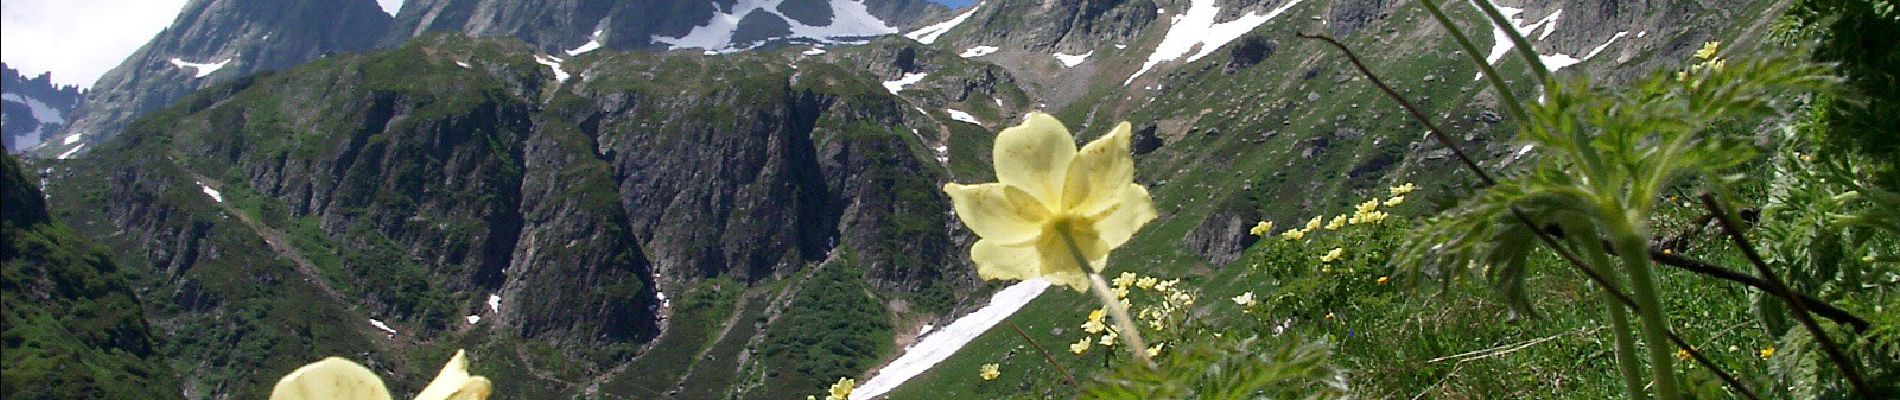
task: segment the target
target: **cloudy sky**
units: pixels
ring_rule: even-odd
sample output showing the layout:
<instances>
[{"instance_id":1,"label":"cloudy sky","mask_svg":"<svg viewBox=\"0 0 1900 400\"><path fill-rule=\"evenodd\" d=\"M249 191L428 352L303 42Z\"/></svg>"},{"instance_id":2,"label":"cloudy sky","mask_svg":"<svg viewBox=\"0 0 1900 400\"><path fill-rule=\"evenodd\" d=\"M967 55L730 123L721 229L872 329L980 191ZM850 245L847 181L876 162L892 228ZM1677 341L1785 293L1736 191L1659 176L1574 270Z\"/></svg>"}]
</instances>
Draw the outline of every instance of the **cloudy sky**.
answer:
<instances>
[{"instance_id":1,"label":"cloudy sky","mask_svg":"<svg viewBox=\"0 0 1900 400\"><path fill-rule=\"evenodd\" d=\"M187 0L0 0L0 60L30 77L51 71L55 83L87 87L172 22ZM387 11L392 13L401 6L403 0L375 0ZM957 7L968 5L973 0L931 0Z\"/></svg>"},{"instance_id":2,"label":"cloudy sky","mask_svg":"<svg viewBox=\"0 0 1900 400\"><path fill-rule=\"evenodd\" d=\"M51 71L56 83L89 87L98 77L114 67L173 21L187 0L2 0L0 4L0 60L30 77ZM404 0L377 0L387 10L395 10Z\"/></svg>"}]
</instances>

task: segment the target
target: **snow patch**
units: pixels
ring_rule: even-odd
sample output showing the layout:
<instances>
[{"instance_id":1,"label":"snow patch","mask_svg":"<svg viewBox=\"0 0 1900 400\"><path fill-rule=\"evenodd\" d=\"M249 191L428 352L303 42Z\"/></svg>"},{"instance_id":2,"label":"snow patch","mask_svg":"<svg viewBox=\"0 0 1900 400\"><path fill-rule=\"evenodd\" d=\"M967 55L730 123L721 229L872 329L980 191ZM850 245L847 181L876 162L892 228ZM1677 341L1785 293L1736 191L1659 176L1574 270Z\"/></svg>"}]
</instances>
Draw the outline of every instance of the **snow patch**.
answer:
<instances>
[{"instance_id":1,"label":"snow patch","mask_svg":"<svg viewBox=\"0 0 1900 400\"><path fill-rule=\"evenodd\" d=\"M807 56L814 56L826 53L825 49L815 47L804 51L800 53Z\"/></svg>"},{"instance_id":2,"label":"snow patch","mask_svg":"<svg viewBox=\"0 0 1900 400\"><path fill-rule=\"evenodd\" d=\"M1506 19L1519 36L1528 36L1541 30L1538 40L1542 40L1554 31L1556 23L1564 10L1558 9L1544 18L1528 25L1522 15L1525 9L1493 5ZM1509 35L1500 27L1492 26L1494 43L1486 57L1487 63L1495 65L1514 47ZM1546 69L1553 70L1575 64L1575 59L1565 55L1551 56L1540 56L1540 61L1546 65ZM1474 76L1474 81L1482 78L1482 71ZM1473 7L1482 7L1474 1ZM1554 68L1550 66L1560 64L1561 66ZM1483 0L1490 4L1488 0Z\"/></svg>"},{"instance_id":3,"label":"snow patch","mask_svg":"<svg viewBox=\"0 0 1900 400\"><path fill-rule=\"evenodd\" d=\"M932 44L942 35L964 22L983 6L984 2L980 2L964 12L952 18L945 21L918 29L904 35L923 44Z\"/></svg>"},{"instance_id":4,"label":"snow patch","mask_svg":"<svg viewBox=\"0 0 1900 400\"><path fill-rule=\"evenodd\" d=\"M493 312L499 313L499 305L502 299L499 295L495 294L491 294L487 300L487 304L490 308L492 313Z\"/></svg>"},{"instance_id":5,"label":"snow patch","mask_svg":"<svg viewBox=\"0 0 1900 400\"><path fill-rule=\"evenodd\" d=\"M458 61L456 61L455 64L462 68L467 69L473 68L472 67L469 63Z\"/></svg>"},{"instance_id":6,"label":"snow patch","mask_svg":"<svg viewBox=\"0 0 1900 400\"><path fill-rule=\"evenodd\" d=\"M63 145L72 145L82 139L83 134L76 133L67 137L63 140Z\"/></svg>"},{"instance_id":7,"label":"snow patch","mask_svg":"<svg viewBox=\"0 0 1900 400\"><path fill-rule=\"evenodd\" d=\"M966 112L956 109L947 109L945 110L953 120L976 124L980 125L982 123L972 115Z\"/></svg>"},{"instance_id":8,"label":"snow patch","mask_svg":"<svg viewBox=\"0 0 1900 400\"><path fill-rule=\"evenodd\" d=\"M709 20L680 37L650 36L653 42L666 44L672 49L689 48L698 48L714 51L735 51L749 49L757 44L742 47L730 41L743 17L757 10L778 16L790 25L790 37L811 39L826 43L855 43L851 39L894 33L898 30L874 16L861 0L831 0L830 5L834 15L830 24L823 26L810 26L784 15L776 9L783 0L740 0L727 11L715 13Z\"/></svg>"},{"instance_id":9,"label":"snow patch","mask_svg":"<svg viewBox=\"0 0 1900 400\"><path fill-rule=\"evenodd\" d=\"M976 46L965 50L959 54L960 57L965 58L971 58L984 56L994 53L1001 49L996 46Z\"/></svg>"},{"instance_id":10,"label":"snow patch","mask_svg":"<svg viewBox=\"0 0 1900 400\"><path fill-rule=\"evenodd\" d=\"M908 86L919 82L927 76L927 73L911 73L903 76L896 80L882 82L883 85L891 94L896 95L899 91L903 90Z\"/></svg>"},{"instance_id":11,"label":"snow patch","mask_svg":"<svg viewBox=\"0 0 1900 400\"><path fill-rule=\"evenodd\" d=\"M179 58L173 58L169 60L171 64L181 69L195 69L195 78L203 78L224 67L230 63L233 59L229 58L213 63L195 63L187 62Z\"/></svg>"},{"instance_id":12,"label":"snow patch","mask_svg":"<svg viewBox=\"0 0 1900 400\"><path fill-rule=\"evenodd\" d=\"M469 315L465 317L465 319L469 325L473 325L478 323L481 318L479 315Z\"/></svg>"},{"instance_id":13,"label":"snow patch","mask_svg":"<svg viewBox=\"0 0 1900 400\"><path fill-rule=\"evenodd\" d=\"M8 93L6 94L0 94L0 100L24 104L29 107L30 113L34 119L43 124L63 124L65 121L62 113L56 109L35 98L19 96L18 94Z\"/></svg>"},{"instance_id":14,"label":"snow patch","mask_svg":"<svg viewBox=\"0 0 1900 400\"><path fill-rule=\"evenodd\" d=\"M931 335L921 337L916 343L904 350L903 354L850 394L850 400L870 399L886 394L900 385L946 359L980 335L1016 312L1051 286L1047 280L1032 279L1017 283L996 293L987 306L960 318Z\"/></svg>"},{"instance_id":15,"label":"snow patch","mask_svg":"<svg viewBox=\"0 0 1900 400\"><path fill-rule=\"evenodd\" d=\"M200 181L196 182L204 193L219 203L223 203L224 201L220 191L211 188Z\"/></svg>"},{"instance_id":16,"label":"snow patch","mask_svg":"<svg viewBox=\"0 0 1900 400\"><path fill-rule=\"evenodd\" d=\"M918 336L921 337L929 333L934 327L933 325L927 324L921 327L918 333Z\"/></svg>"},{"instance_id":17,"label":"snow patch","mask_svg":"<svg viewBox=\"0 0 1900 400\"><path fill-rule=\"evenodd\" d=\"M1175 60L1187 55L1187 62L1196 61L1239 37L1272 20L1305 0L1291 0L1263 15L1250 12L1234 20L1222 23L1214 21L1221 12L1217 0L1193 0L1187 12L1172 17L1170 27L1162 41L1141 68L1125 81L1123 85L1128 85L1160 63Z\"/></svg>"},{"instance_id":18,"label":"snow patch","mask_svg":"<svg viewBox=\"0 0 1900 400\"><path fill-rule=\"evenodd\" d=\"M56 158L62 160L69 159L73 155L79 152L79 151L86 146L83 143L78 146L74 147L63 153L57 156Z\"/></svg>"},{"instance_id":19,"label":"snow patch","mask_svg":"<svg viewBox=\"0 0 1900 400\"><path fill-rule=\"evenodd\" d=\"M1586 60L1593 58L1599 54L1616 41L1628 35L1628 31L1620 31L1612 36L1612 38L1589 51L1582 59Z\"/></svg>"},{"instance_id":20,"label":"snow patch","mask_svg":"<svg viewBox=\"0 0 1900 400\"><path fill-rule=\"evenodd\" d=\"M576 56L599 49L603 45L599 42L599 38L604 31L596 30L590 38L589 42L583 44L576 48L565 51L570 56Z\"/></svg>"},{"instance_id":21,"label":"snow patch","mask_svg":"<svg viewBox=\"0 0 1900 400\"><path fill-rule=\"evenodd\" d=\"M382 321L375 319L370 319L370 324L376 328L387 333L388 337L393 338L399 333L393 329Z\"/></svg>"},{"instance_id":22,"label":"snow patch","mask_svg":"<svg viewBox=\"0 0 1900 400\"><path fill-rule=\"evenodd\" d=\"M540 64L545 65L551 68L557 82L565 82L571 75L562 69L562 59L554 56L536 55L534 60Z\"/></svg>"},{"instance_id":23,"label":"snow patch","mask_svg":"<svg viewBox=\"0 0 1900 400\"><path fill-rule=\"evenodd\" d=\"M1052 54L1055 58L1067 67L1073 67L1082 63L1093 54L1093 50L1085 54L1072 55L1059 52Z\"/></svg>"},{"instance_id":24,"label":"snow patch","mask_svg":"<svg viewBox=\"0 0 1900 400\"><path fill-rule=\"evenodd\" d=\"M1115 47L1119 50L1126 49L1127 45L1121 43L1114 44L1114 48Z\"/></svg>"}]
</instances>

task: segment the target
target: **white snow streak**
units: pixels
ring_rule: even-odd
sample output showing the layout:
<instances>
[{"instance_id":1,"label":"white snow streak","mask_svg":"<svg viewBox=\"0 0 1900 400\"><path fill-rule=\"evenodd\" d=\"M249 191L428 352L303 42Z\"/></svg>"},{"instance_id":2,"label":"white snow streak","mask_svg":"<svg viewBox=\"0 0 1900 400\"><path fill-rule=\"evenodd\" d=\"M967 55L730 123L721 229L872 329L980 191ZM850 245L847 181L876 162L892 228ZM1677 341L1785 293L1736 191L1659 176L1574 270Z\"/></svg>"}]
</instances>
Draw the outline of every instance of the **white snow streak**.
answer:
<instances>
[{"instance_id":1,"label":"white snow streak","mask_svg":"<svg viewBox=\"0 0 1900 400\"><path fill-rule=\"evenodd\" d=\"M946 113L954 120L980 125L982 123L972 115L966 112L956 109L945 109Z\"/></svg>"},{"instance_id":2,"label":"white snow streak","mask_svg":"<svg viewBox=\"0 0 1900 400\"><path fill-rule=\"evenodd\" d=\"M807 56L814 56L826 53L825 49L815 47L804 51L800 53Z\"/></svg>"},{"instance_id":3,"label":"white snow streak","mask_svg":"<svg viewBox=\"0 0 1900 400\"><path fill-rule=\"evenodd\" d=\"M960 57L967 58L979 57L991 54L1001 49L996 46L976 46L965 50L959 54Z\"/></svg>"},{"instance_id":4,"label":"white snow streak","mask_svg":"<svg viewBox=\"0 0 1900 400\"><path fill-rule=\"evenodd\" d=\"M1262 15L1250 12L1232 21L1217 23L1214 19L1221 13L1217 0L1192 0L1191 6L1186 13L1176 15L1171 20L1171 26L1162 41L1141 68L1123 83L1127 85L1160 63L1175 60L1194 52L1186 61L1192 62L1212 53L1221 47L1273 19L1304 0L1292 0Z\"/></svg>"},{"instance_id":5,"label":"white snow streak","mask_svg":"<svg viewBox=\"0 0 1900 400\"><path fill-rule=\"evenodd\" d=\"M232 58L227 58L221 61L214 63L193 63L184 61L179 58L173 58L168 61L175 66L182 69L195 69L195 77L200 78L206 77L214 72L223 68L233 60Z\"/></svg>"},{"instance_id":6,"label":"white snow streak","mask_svg":"<svg viewBox=\"0 0 1900 400\"><path fill-rule=\"evenodd\" d=\"M900 91L904 89L908 86L919 82L927 76L927 73L911 73L903 76L896 80L882 82L883 85L891 94L896 95Z\"/></svg>"},{"instance_id":7,"label":"white snow streak","mask_svg":"<svg viewBox=\"0 0 1900 400\"><path fill-rule=\"evenodd\" d=\"M82 139L83 134L77 134L70 135L63 140L63 145L72 145Z\"/></svg>"},{"instance_id":8,"label":"white snow streak","mask_svg":"<svg viewBox=\"0 0 1900 400\"><path fill-rule=\"evenodd\" d=\"M369 319L370 322L374 327L387 333L389 337L393 337L397 335L397 331L393 330L390 326L379 320L375 319Z\"/></svg>"},{"instance_id":9,"label":"white snow streak","mask_svg":"<svg viewBox=\"0 0 1900 400\"><path fill-rule=\"evenodd\" d=\"M1073 55L1058 52L1052 55L1066 67L1073 67L1082 63L1093 54L1093 50L1085 54Z\"/></svg>"},{"instance_id":10,"label":"white snow streak","mask_svg":"<svg viewBox=\"0 0 1900 400\"><path fill-rule=\"evenodd\" d=\"M848 43L850 39L896 33L897 29L872 15L862 0L830 0L830 6L834 13L831 23L825 26L811 26L783 15L777 9L782 0L740 0L727 12L718 12L702 25L697 26L684 36L675 38L658 35L651 36L652 41L666 44L675 49L684 48L697 48L721 51L733 51L749 49L751 45L743 46L730 42L740 21L747 15L757 10L778 16L790 25L791 37L812 39L828 43Z\"/></svg>"},{"instance_id":11,"label":"white snow streak","mask_svg":"<svg viewBox=\"0 0 1900 400\"><path fill-rule=\"evenodd\" d=\"M499 305L502 299L499 295L495 294L491 294L487 301L487 305L491 308L491 312L499 313Z\"/></svg>"},{"instance_id":12,"label":"white snow streak","mask_svg":"<svg viewBox=\"0 0 1900 400\"><path fill-rule=\"evenodd\" d=\"M964 22L983 6L984 2L980 2L964 12L952 18L939 23L923 27L904 35L923 44L932 44L942 35Z\"/></svg>"},{"instance_id":13,"label":"white snow streak","mask_svg":"<svg viewBox=\"0 0 1900 400\"><path fill-rule=\"evenodd\" d=\"M1538 40L1542 40L1554 31L1557 19L1561 16L1563 9L1557 9L1548 16L1534 23L1526 24L1522 16L1524 9L1491 4L1497 8L1519 35L1527 37L1540 30L1544 31L1538 36ZM1486 58L1487 62L1494 65L1498 63L1514 45L1511 40L1509 35L1500 27L1493 26L1493 33L1494 43ZM1556 56L1539 56L1541 62L1549 69L1553 70L1574 64L1581 61L1565 55L1560 54ZM1482 71L1474 76L1474 80L1482 79ZM1473 7L1481 7L1474 2ZM1561 65L1553 69L1551 65Z\"/></svg>"},{"instance_id":14,"label":"white snow streak","mask_svg":"<svg viewBox=\"0 0 1900 400\"><path fill-rule=\"evenodd\" d=\"M585 43L574 49L568 50L565 52L570 56L576 56L599 49L602 45L599 40L604 31L605 30L596 30L590 37L589 42Z\"/></svg>"},{"instance_id":15,"label":"white snow streak","mask_svg":"<svg viewBox=\"0 0 1900 400\"><path fill-rule=\"evenodd\" d=\"M481 317L477 315L469 315L465 317L468 324L471 325L477 324L480 321Z\"/></svg>"},{"instance_id":16,"label":"white snow streak","mask_svg":"<svg viewBox=\"0 0 1900 400\"><path fill-rule=\"evenodd\" d=\"M73 155L80 151L85 145L81 144L57 156L57 159L63 160L68 159ZM77 135L73 135L76 137Z\"/></svg>"},{"instance_id":17,"label":"white snow streak","mask_svg":"<svg viewBox=\"0 0 1900 400\"><path fill-rule=\"evenodd\" d=\"M552 56L536 55L534 60L540 64L545 65L551 68L557 82L565 82L571 75L562 69L562 59L557 57Z\"/></svg>"},{"instance_id":18,"label":"white snow streak","mask_svg":"<svg viewBox=\"0 0 1900 400\"><path fill-rule=\"evenodd\" d=\"M1050 282L1040 279L1032 279L1017 283L996 293L989 304L974 312L959 318L931 335L922 337L899 357L851 393L850 400L869 399L886 394L900 385L946 359L980 335L1016 312L1050 286Z\"/></svg>"},{"instance_id":19,"label":"white snow streak","mask_svg":"<svg viewBox=\"0 0 1900 400\"><path fill-rule=\"evenodd\" d=\"M1582 58L1586 60L1593 58L1599 54L1616 41L1628 35L1628 31L1619 31L1610 39L1604 43L1594 48Z\"/></svg>"},{"instance_id":20,"label":"white snow streak","mask_svg":"<svg viewBox=\"0 0 1900 400\"><path fill-rule=\"evenodd\" d=\"M219 203L223 203L224 201L221 192L206 185L200 181L197 183L205 194Z\"/></svg>"}]
</instances>

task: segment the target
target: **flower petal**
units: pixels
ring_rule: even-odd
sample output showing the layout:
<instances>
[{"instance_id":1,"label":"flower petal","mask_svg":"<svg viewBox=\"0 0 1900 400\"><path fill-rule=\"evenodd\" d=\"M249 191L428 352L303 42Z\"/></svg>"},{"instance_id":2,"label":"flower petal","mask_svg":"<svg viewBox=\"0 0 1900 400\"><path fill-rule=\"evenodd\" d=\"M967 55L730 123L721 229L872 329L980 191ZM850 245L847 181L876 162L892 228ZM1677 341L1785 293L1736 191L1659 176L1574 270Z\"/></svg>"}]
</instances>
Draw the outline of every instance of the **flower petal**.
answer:
<instances>
[{"instance_id":1,"label":"flower petal","mask_svg":"<svg viewBox=\"0 0 1900 400\"><path fill-rule=\"evenodd\" d=\"M1157 214L1148 191L1142 185L1129 183L1123 186L1124 189L1115 203L1115 206L1089 218L1093 222L1092 229L1102 242L1110 249L1118 247L1128 241L1130 237L1144 225L1155 218Z\"/></svg>"},{"instance_id":2,"label":"flower petal","mask_svg":"<svg viewBox=\"0 0 1900 400\"><path fill-rule=\"evenodd\" d=\"M341 399L386 400L392 399L380 378L363 366L339 357L330 357L323 360L303 366L280 379L274 387L270 396L270 400L318 400Z\"/></svg>"},{"instance_id":3,"label":"flower petal","mask_svg":"<svg viewBox=\"0 0 1900 400\"><path fill-rule=\"evenodd\" d=\"M1041 260L1038 266L1040 275L1055 284L1064 285L1085 293L1090 285L1086 274L1100 272L1106 264L1106 257L1109 249L1092 230L1081 226L1070 228L1070 236L1074 243L1075 249L1071 250L1070 243L1066 242L1062 236L1053 232L1047 233L1035 243L1036 251ZM1085 267L1077 258L1076 251L1089 264Z\"/></svg>"},{"instance_id":4,"label":"flower petal","mask_svg":"<svg viewBox=\"0 0 1900 400\"><path fill-rule=\"evenodd\" d=\"M999 183L968 185L949 183L944 186L944 190L951 197L956 215L981 238L997 241L1001 244L1017 244L1034 240L1042 231L1042 224L1049 216L1042 203L1026 192L1019 188Z\"/></svg>"},{"instance_id":5,"label":"flower petal","mask_svg":"<svg viewBox=\"0 0 1900 400\"><path fill-rule=\"evenodd\" d=\"M1068 168L1062 192L1064 209L1070 214L1091 215L1113 206L1113 202L1122 198L1123 187L1133 181L1133 163L1130 149L1131 137L1131 124L1124 122L1117 125L1112 132L1090 142L1080 150Z\"/></svg>"},{"instance_id":6,"label":"flower petal","mask_svg":"<svg viewBox=\"0 0 1900 400\"><path fill-rule=\"evenodd\" d=\"M436 378L415 397L416 400L482 400L488 398L492 392L492 385L485 377L477 376L471 376L467 370L468 364L464 350L459 350L438 374Z\"/></svg>"},{"instance_id":7,"label":"flower petal","mask_svg":"<svg viewBox=\"0 0 1900 400\"><path fill-rule=\"evenodd\" d=\"M1031 113L1023 124L1006 129L998 134L993 145L992 157L997 178L1000 183L1020 188L1044 203L1046 208L1054 210L1061 204L1061 193L1067 172L1076 152L1073 138L1059 120L1047 114Z\"/></svg>"}]
</instances>

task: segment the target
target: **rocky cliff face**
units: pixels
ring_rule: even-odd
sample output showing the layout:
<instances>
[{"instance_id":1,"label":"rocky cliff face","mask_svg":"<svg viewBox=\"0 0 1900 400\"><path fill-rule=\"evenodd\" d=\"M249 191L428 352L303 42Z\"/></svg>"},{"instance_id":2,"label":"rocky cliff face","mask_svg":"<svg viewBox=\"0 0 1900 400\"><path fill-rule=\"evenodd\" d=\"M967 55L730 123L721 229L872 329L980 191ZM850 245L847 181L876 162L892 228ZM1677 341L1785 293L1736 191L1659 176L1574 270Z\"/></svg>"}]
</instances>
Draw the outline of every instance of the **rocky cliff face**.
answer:
<instances>
[{"instance_id":1,"label":"rocky cliff face","mask_svg":"<svg viewBox=\"0 0 1900 400\"><path fill-rule=\"evenodd\" d=\"M330 54L361 51L373 48L392 21L372 0L279 0L275 1L195 0L188 3L173 23L93 85L93 95L62 134L59 141L43 148L40 155L58 155L117 134L132 118L162 108L206 86L255 73L282 69Z\"/></svg>"},{"instance_id":2,"label":"rocky cliff face","mask_svg":"<svg viewBox=\"0 0 1900 400\"><path fill-rule=\"evenodd\" d=\"M58 134L67 123L68 117L84 100L86 92L72 86L54 86L48 73L30 79L5 64L0 64L0 139L8 153L18 153L27 151Z\"/></svg>"},{"instance_id":3,"label":"rocky cliff face","mask_svg":"<svg viewBox=\"0 0 1900 400\"><path fill-rule=\"evenodd\" d=\"M87 160L62 166L54 197L86 200L61 210L84 222L81 230L113 240L122 259L153 267L157 320L168 331L250 329L210 317L240 309L272 316L302 300L319 305L301 314L341 321L334 326L259 338L231 332L239 348L284 340L319 341L376 350L370 358L410 372L408 359L456 342L524 370L520 395L571 393L586 379L605 379L628 363L663 362L641 358L675 312L668 301L713 278L762 285L799 276L811 266L846 252L885 301L973 281L958 263L966 237L954 230L939 186L948 179L948 165L925 144L945 142L944 122L878 87L882 78L848 66L847 59L893 53L879 44L832 59L787 51L743 56L619 53L555 64L575 77L561 82L532 45L437 35L369 56L334 56L304 66L215 86L134 124ZM246 397L272 374L255 372L187 378L188 391L215 397ZM189 339L169 356L244 364L280 361ZM281 298L245 288L246 282L289 286ZM328 346L281 357L321 357Z\"/></svg>"}]
</instances>

